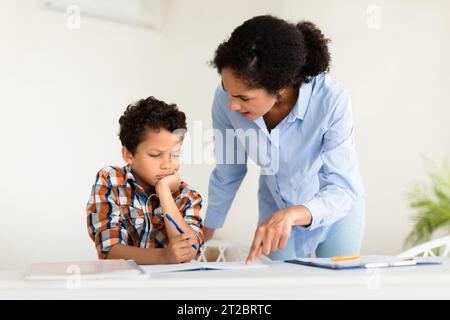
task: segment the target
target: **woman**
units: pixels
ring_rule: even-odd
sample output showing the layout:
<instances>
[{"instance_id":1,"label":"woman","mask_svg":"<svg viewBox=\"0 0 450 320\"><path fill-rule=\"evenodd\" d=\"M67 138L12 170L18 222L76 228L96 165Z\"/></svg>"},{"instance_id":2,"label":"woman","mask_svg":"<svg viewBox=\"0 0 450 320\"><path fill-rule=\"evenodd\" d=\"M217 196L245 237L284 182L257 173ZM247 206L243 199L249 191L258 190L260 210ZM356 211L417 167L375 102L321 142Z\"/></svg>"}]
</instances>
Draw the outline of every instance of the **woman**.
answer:
<instances>
[{"instance_id":1,"label":"woman","mask_svg":"<svg viewBox=\"0 0 450 320\"><path fill-rule=\"evenodd\" d=\"M256 231L247 261L251 263L256 257L264 254L278 260L309 256L314 253L319 257L359 254L362 240L365 213L362 186L353 139L353 125L349 93L325 73L329 70L330 58L328 41L314 24L305 21L295 25L271 16L258 16L249 20L234 30L230 39L220 45L215 54L213 65L222 77L222 82L216 90L212 113L215 134L216 166L210 177L208 208L205 221L207 240L212 238L215 229L222 227L234 197L247 171L248 156L261 167L258 196L259 204L259 226Z\"/></svg>"}]
</instances>

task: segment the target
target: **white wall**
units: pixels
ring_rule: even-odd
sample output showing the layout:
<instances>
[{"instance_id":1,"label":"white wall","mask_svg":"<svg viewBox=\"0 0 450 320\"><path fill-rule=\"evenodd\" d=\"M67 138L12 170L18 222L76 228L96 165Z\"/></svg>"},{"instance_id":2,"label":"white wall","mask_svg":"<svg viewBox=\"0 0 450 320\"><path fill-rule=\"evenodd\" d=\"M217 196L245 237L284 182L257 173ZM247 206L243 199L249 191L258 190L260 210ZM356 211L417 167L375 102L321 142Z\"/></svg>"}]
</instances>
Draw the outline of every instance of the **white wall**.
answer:
<instances>
[{"instance_id":1,"label":"white wall","mask_svg":"<svg viewBox=\"0 0 450 320\"><path fill-rule=\"evenodd\" d=\"M85 221L85 207L96 172L105 165L120 163L120 144L118 138L118 119L128 102L153 94L161 95L161 70L159 63L162 53L161 36L149 31L101 21L82 19L81 30L71 31L66 28L66 18L64 14L42 11L37 8L35 1L0 1L0 87L1 103L0 131L2 150L1 165L3 182L0 186L0 195L2 202L0 232L0 267L22 265L37 261L96 258L95 250L88 236Z\"/></svg>"},{"instance_id":2,"label":"white wall","mask_svg":"<svg viewBox=\"0 0 450 320\"><path fill-rule=\"evenodd\" d=\"M250 1L164 0L164 27L160 32L84 18L80 31L67 30L65 15L38 10L34 0L23 1L5 0L0 3L0 125L2 182L0 189L2 203L0 231L0 268L25 265L33 261L69 260L95 258L95 252L86 230L84 209L96 171L106 164L121 164L117 121L125 106L131 101L151 95L179 104L187 112L189 123L200 120L206 128L210 127L210 109L213 92L219 80L215 71L207 65L216 47L240 23L254 15L271 13L294 20L309 19L317 23L332 40L333 65L332 74L351 90L357 130L357 143L367 196L368 226L363 252L393 254L399 252L404 238L410 227L408 221L410 213L404 195L412 181L424 177L421 153L439 161L450 149L449 129L445 121L450 118L449 97L450 72L449 57L450 4L445 0L347 1L278 0ZM244 244L250 242L257 216L256 191L258 170L252 166L223 228L217 237L233 239ZM206 197L210 167L192 164L184 167L182 175ZM366 25L366 8L374 3L381 8L381 30L369 30Z\"/></svg>"}]
</instances>

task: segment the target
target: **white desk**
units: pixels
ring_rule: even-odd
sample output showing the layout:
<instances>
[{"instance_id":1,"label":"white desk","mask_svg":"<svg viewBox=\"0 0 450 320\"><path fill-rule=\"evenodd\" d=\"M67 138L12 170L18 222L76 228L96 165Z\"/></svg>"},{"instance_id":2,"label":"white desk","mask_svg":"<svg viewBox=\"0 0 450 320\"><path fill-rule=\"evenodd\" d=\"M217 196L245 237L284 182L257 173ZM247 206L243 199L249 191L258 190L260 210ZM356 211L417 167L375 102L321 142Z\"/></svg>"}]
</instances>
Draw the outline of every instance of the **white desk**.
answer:
<instances>
[{"instance_id":1,"label":"white desk","mask_svg":"<svg viewBox=\"0 0 450 320\"><path fill-rule=\"evenodd\" d=\"M336 271L275 262L271 263L270 268L226 271L203 271L155 274L144 280L82 281L80 289L67 289L67 282L29 282L22 280L23 272L13 271L0 271L0 299L167 299L186 299L187 288L191 298L199 297L206 299L367 299L450 299L450 259L442 259L444 265L410 267L370 270L360 269L356 270Z\"/></svg>"}]
</instances>

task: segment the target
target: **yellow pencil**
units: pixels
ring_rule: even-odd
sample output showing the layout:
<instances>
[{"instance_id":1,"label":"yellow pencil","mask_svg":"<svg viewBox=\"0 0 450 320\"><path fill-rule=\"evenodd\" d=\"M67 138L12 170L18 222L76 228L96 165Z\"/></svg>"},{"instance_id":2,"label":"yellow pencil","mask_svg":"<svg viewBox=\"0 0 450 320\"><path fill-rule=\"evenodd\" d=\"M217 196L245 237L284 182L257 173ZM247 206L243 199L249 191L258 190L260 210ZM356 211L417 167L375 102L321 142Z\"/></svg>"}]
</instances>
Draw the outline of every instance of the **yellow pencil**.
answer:
<instances>
[{"instance_id":1,"label":"yellow pencil","mask_svg":"<svg viewBox=\"0 0 450 320\"><path fill-rule=\"evenodd\" d=\"M355 260L360 258L360 256L335 256L337 257L332 257L331 260L334 261L342 261L351 260Z\"/></svg>"}]
</instances>

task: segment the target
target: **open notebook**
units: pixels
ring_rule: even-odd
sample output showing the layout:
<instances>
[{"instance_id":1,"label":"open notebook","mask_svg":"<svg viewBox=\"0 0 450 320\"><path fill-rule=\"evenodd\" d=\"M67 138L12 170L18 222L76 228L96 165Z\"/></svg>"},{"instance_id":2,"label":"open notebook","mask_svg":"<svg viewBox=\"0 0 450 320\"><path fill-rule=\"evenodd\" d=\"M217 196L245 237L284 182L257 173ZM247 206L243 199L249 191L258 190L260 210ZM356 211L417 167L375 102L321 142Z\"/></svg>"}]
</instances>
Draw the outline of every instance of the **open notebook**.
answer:
<instances>
[{"instance_id":1,"label":"open notebook","mask_svg":"<svg viewBox=\"0 0 450 320\"><path fill-rule=\"evenodd\" d=\"M342 261L334 261L330 258L297 258L293 260L289 260L284 262L303 265L322 268L340 270L344 269L367 268L367 269L374 268L401 267L419 265L439 264L437 262L431 261L420 260L412 258L405 258L393 256L388 256L372 255L370 256L363 256L357 259Z\"/></svg>"},{"instance_id":2,"label":"open notebook","mask_svg":"<svg viewBox=\"0 0 450 320\"><path fill-rule=\"evenodd\" d=\"M95 261L64 262L54 263L46 263L32 264L26 273L24 277L25 280L37 280L41 281L46 280L64 280L73 278L74 276L78 276L82 279L89 280L116 279L124 278L129 279L147 278L149 275L139 266L132 260L99 260Z\"/></svg>"},{"instance_id":3,"label":"open notebook","mask_svg":"<svg viewBox=\"0 0 450 320\"><path fill-rule=\"evenodd\" d=\"M150 274L154 273L173 272L190 271L213 270L239 270L254 269L267 268L268 265L260 263L255 263L248 265L244 262L191 262L191 263L164 265L141 266L146 272Z\"/></svg>"}]
</instances>

